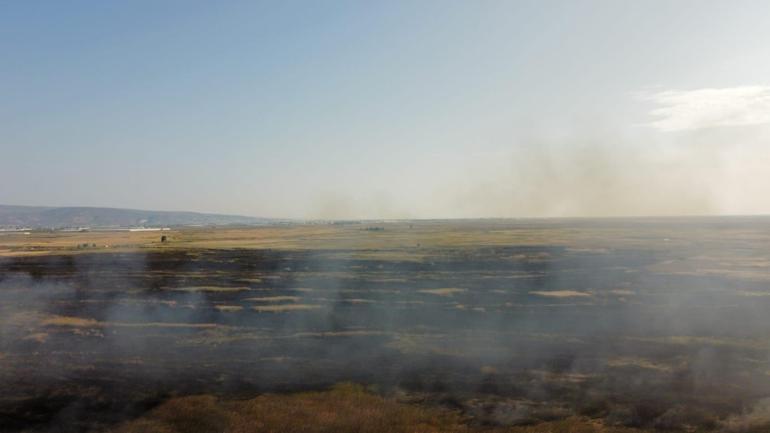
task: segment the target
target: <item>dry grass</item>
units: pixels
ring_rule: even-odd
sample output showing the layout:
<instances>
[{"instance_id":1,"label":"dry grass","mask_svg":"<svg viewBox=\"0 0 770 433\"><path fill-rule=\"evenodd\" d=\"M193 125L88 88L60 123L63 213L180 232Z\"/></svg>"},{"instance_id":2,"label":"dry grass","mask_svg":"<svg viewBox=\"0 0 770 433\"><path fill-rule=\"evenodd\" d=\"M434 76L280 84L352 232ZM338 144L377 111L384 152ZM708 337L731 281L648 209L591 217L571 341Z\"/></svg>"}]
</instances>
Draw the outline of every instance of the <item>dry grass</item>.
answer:
<instances>
[{"instance_id":1,"label":"dry grass","mask_svg":"<svg viewBox=\"0 0 770 433\"><path fill-rule=\"evenodd\" d=\"M456 288L439 288L437 289L429 289L419 290L419 292L423 293L436 295L441 296L451 296L458 293L462 293L466 291L466 289Z\"/></svg>"},{"instance_id":2,"label":"dry grass","mask_svg":"<svg viewBox=\"0 0 770 433\"><path fill-rule=\"evenodd\" d=\"M7 234L0 237L0 257L5 256L43 255L55 253L66 253L70 254L84 253L125 251L140 248L149 248L160 247L164 245L160 242L161 232L139 232L117 231L93 232L59 232L33 231L30 235L16 234ZM174 239L179 235L178 231L167 231L162 234ZM97 246L81 250L76 247L80 244L94 244Z\"/></svg>"},{"instance_id":3,"label":"dry grass","mask_svg":"<svg viewBox=\"0 0 770 433\"><path fill-rule=\"evenodd\" d=\"M50 326L74 328L88 328L111 327L138 328L184 328L203 329L223 327L225 326L215 323L188 323L166 322L106 322L100 321L90 318L85 318L73 316L52 315L41 318L39 323L43 326Z\"/></svg>"},{"instance_id":4,"label":"dry grass","mask_svg":"<svg viewBox=\"0 0 770 433\"><path fill-rule=\"evenodd\" d=\"M41 322L43 326L54 326L77 327L94 327L100 324L99 322L93 319L87 318L83 318L71 316L62 316L56 315L45 319Z\"/></svg>"},{"instance_id":5,"label":"dry grass","mask_svg":"<svg viewBox=\"0 0 770 433\"><path fill-rule=\"evenodd\" d=\"M559 290L555 291L531 291L530 294L542 296L547 297L566 298L571 297L590 297L591 295L590 293L582 292L571 290Z\"/></svg>"},{"instance_id":6,"label":"dry grass","mask_svg":"<svg viewBox=\"0 0 770 433\"><path fill-rule=\"evenodd\" d=\"M194 286L190 287L175 287L169 290L177 291L190 292L220 292L225 293L246 291L251 290L247 287L233 287L211 286Z\"/></svg>"},{"instance_id":7,"label":"dry grass","mask_svg":"<svg viewBox=\"0 0 770 433\"><path fill-rule=\"evenodd\" d=\"M310 304L279 304L277 305L264 305L256 306L252 307L254 311L261 312L279 313L281 312L298 311L311 310L320 308L320 305Z\"/></svg>"},{"instance_id":8,"label":"dry grass","mask_svg":"<svg viewBox=\"0 0 770 433\"><path fill-rule=\"evenodd\" d=\"M615 368L633 367L658 371L664 373L671 373L675 370L672 366L652 361L648 359L625 357L619 357L607 361L607 366Z\"/></svg>"},{"instance_id":9,"label":"dry grass","mask_svg":"<svg viewBox=\"0 0 770 433\"><path fill-rule=\"evenodd\" d=\"M166 243L160 243L160 232L95 231L91 232L51 232L33 231L29 235L11 234L0 236L0 256L15 256L49 254L73 254L122 251L183 249L187 251L199 249L265 248L286 250L309 249L338 249L352 251L351 255L358 259L421 261L431 248L461 248L482 245L496 246L519 245L568 245L581 246L586 242L601 239L611 242L625 242L626 231L606 229L571 230L552 222L541 222L535 227L532 222L494 221L479 222L459 221L455 222L390 222L382 224L386 229L381 232L366 231L361 224L340 225L330 224L302 224L283 226L201 228L189 227L162 233L171 239ZM78 244L97 245L84 249L77 249Z\"/></svg>"},{"instance_id":10,"label":"dry grass","mask_svg":"<svg viewBox=\"0 0 770 433\"><path fill-rule=\"evenodd\" d=\"M257 433L261 432L280 433L503 433L633 433L641 430L608 426L583 418L574 418L528 426L489 428L471 426L457 413L443 409L406 404L367 393L360 385L342 384L327 392L311 392L287 395L266 395L244 401L221 401L212 396L195 396L172 399L158 407L142 418L127 423L114 429L112 433Z\"/></svg>"},{"instance_id":11,"label":"dry grass","mask_svg":"<svg viewBox=\"0 0 770 433\"><path fill-rule=\"evenodd\" d=\"M257 297L245 298L244 301L261 302L298 302L301 298L297 296L267 296L265 297Z\"/></svg>"},{"instance_id":12,"label":"dry grass","mask_svg":"<svg viewBox=\"0 0 770 433\"><path fill-rule=\"evenodd\" d=\"M243 308L242 306L234 305L216 305L214 308L221 312L238 312L242 310Z\"/></svg>"},{"instance_id":13,"label":"dry grass","mask_svg":"<svg viewBox=\"0 0 770 433\"><path fill-rule=\"evenodd\" d=\"M700 243L734 243L768 241L770 237L764 230L735 228L727 232L713 230L700 224L685 226L672 234L670 226L658 223L677 220L606 220L606 225L578 224L573 220L555 220L397 221L382 223L384 230L376 232L364 230L364 224L301 224L252 227L182 228L162 233L170 238L168 242L160 243L160 232L52 232L34 231L29 234L7 233L0 236L0 256L16 256L46 254L71 254L142 250L192 250L242 248L296 250L333 249L342 250L351 257L361 259L419 261L430 255L430 249L521 245L561 245L576 251L606 252L618 246L665 250ZM742 277L766 280L770 261L764 259L726 258L703 258L688 271L695 272L699 269L717 273L730 272L729 266L738 264ZM655 265L658 272L686 273L678 263ZM548 256L536 255L513 255L512 260L542 260ZM635 221L644 235L635 230L632 235L625 225ZM78 244L97 245L79 250Z\"/></svg>"}]
</instances>

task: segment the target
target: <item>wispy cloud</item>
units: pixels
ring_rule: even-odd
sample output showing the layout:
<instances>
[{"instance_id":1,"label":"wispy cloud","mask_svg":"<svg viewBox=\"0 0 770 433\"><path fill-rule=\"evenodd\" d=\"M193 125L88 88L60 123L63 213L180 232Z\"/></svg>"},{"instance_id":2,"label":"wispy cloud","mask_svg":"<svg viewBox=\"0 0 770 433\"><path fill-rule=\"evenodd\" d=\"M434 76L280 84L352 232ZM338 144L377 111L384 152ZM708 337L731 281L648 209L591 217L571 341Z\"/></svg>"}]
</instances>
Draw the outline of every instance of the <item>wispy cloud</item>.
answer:
<instances>
[{"instance_id":1,"label":"wispy cloud","mask_svg":"<svg viewBox=\"0 0 770 433\"><path fill-rule=\"evenodd\" d=\"M727 126L743 126L770 123L770 86L740 86L724 88L707 88L692 90L668 90L655 93L640 95L641 100L652 102L658 106L649 112L656 119L646 124L661 131L678 131Z\"/></svg>"}]
</instances>

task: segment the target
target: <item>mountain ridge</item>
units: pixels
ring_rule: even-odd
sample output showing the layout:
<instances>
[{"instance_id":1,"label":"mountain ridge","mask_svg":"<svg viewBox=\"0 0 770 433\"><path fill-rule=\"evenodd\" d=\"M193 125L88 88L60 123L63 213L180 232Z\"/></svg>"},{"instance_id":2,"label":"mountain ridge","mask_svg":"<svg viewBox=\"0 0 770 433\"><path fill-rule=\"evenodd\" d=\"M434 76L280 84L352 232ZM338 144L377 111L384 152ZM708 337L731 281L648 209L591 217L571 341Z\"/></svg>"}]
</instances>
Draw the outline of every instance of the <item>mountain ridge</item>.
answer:
<instances>
[{"instance_id":1,"label":"mountain ridge","mask_svg":"<svg viewBox=\"0 0 770 433\"><path fill-rule=\"evenodd\" d=\"M0 204L0 227L51 228L69 228L78 227L101 228L148 227L173 226L208 225L235 225L242 224L246 225L265 224L275 220L267 218L233 215L194 212L188 211L163 211L102 207L76 206L66 206L62 207L9 205Z\"/></svg>"}]
</instances>

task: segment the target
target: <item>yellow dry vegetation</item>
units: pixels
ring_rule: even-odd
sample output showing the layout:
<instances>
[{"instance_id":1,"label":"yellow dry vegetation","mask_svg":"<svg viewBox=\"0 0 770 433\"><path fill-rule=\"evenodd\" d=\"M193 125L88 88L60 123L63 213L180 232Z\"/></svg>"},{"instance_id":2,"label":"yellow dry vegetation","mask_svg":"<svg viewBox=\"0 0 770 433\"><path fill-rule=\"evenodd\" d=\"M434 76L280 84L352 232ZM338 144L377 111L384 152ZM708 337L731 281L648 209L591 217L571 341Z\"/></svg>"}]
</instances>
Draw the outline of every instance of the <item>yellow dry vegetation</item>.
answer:
<instances>
[{"instance_id":1,"label":"yellow dry vegetation","mask_svg":"<svg viewBox=\"0 0 770 433\"><path fill-rule=\"evenodd\" d=\"M267 296L265 297L257 297L245 298L244 301L261 302L297 302L302 298L295 296Z\"/></svg>"},{"instance_id":2,"label":"yellow dry vegetation","mask_svg":"<svg viewBox=\"0 0 770 433\"><path fill-rule=\"evenodd\" d=\"M51 315L41 319L39 323L43 326L54 326L74 328L118 327L133 328L183 328L204 329L221 327L226 328L226 326L215 323L190 323L168 322L108 322L100 321L90 318L85 318L73 316Z\"/></svg>"},{"instance_id":3,"label":"yellow dry vegetation","mask_svg":"<svg viewBox=\"0 0 770 433\"><path fill-rule=\"evenodd\" d=\"M441 296L451 296L455 294L461 293L466 291L466 289L456 288L438 288L436 289L429 289L419 290L419 292L423 293L436 295Z\"/></svg>"},{"instance_id":4,"label":"yellow dry vegetation","mask_svg":"<svg viewBox=\"0 0 770 433\"><path fill-rule=\"evenodd\" d=\"M593 420L576 417L526 426L504 427L485 427L469 425L460 414L445 409L407 404L368 393L363 387L352 384L339 384L329 391L279 395L264 395L250 400L236 401L223 401L209 395L175 398L164 403L145 416L116 427L111 433L346 433L600 433L639 433L643 430L620 427L610 427Z\"/></svg>"},{"instance_id":5,"label":"yellow dry vegetation","mask_svg":"<svg viewBox=\"0 0 770 433\"><path fill-rule=\"evenodd\" d=\"M0 256L12 256L62 254L71 254L103 252L129 251L141 248L159 248L165 245L160 242L160 237L164 235L172 239L178 236L179 231L145 232L113 231L74 232L52 231L34 231L27 235L19 233L7 234L0 236ZM79 249L78 245L88 244L89 248Z\"/></svg>"},{"instance_id":6,"label":"yellow dry vegetation","mask_svg":"<svg viewBox=\"0 0 770 433\"><path fill-rule=\"evenodd\" d=\"M299 311L316 309L320 308L320 305L312 304L280 304L278 305L264 305L256 306L252 307L254 311L260 312L281 313L279 312Z\"/></svg>"},{"instance_id":7,"label":"yellow dry vegetation","mask_svg":"<svg viewBox=\"0 0 770 433\"><path fill-rule=\"evenodd\" d=\"M381 231L368 231L365 224L331 224L327 223L278 225L251 227L187 227L161 232L97 231L78 232L34 231L29 234L7 234L0 237L0 256L16 256L46 254L74 254L142 250L146 251L181 250L194 254L194 250L215 249L270 249L293 250L335 249L349 252L350 257L360 259L419 261L430 254L429 249L476 247L480 245L497 246L520 245L582 245L588 241L594 245L599 238L607 243L627 241L625 231L606 229L573 230L554 222L541 222L533 226L531 222L493 221L394 221L381 224L385 229ZM161 236L168 236L168 242L162 243ZM86 243L88 248L77 248Z\"/></svg>"},{"instance_id":8,"label":"yellow dry vegetation","mask_svg":"<svg viewBox=\"0 0 770 433\"><path fill-rule=\"evenodd\" d=\"M237 312L242 310L243 308L242 306L234 305L216 305L215 308L216 309L221 312Z\"/></svg>"},{"instance_id":9,"label":"yellow dry vegetation","mask_svg":"<svg viewBox=\"0 0 770 433\"><path fill-rule=\"evenodd\" d=\"M193 286L191 287L177 287L170 289L174 291L193 292L221 292L225 293L230 292L238 292L251 290L247 287L233 287L211 286Z\"/></svg>"},{"instance_id":10,"label":"yellow dry vegetation","mask_svg":"<svg viewBox=\"0 0 770 433\"><path fill-rule=\"evenodd\" d=\"M0 235L0 256L16 256L46 254L74 254L125 251L147 251L180 250L192 256L198 251L217 249L335 250L346 257L365 260L421 261L435 253L430 250L450 248L461 252L464 248L548 245L564 246L570 251L606 253L620 247L667 251L672 249L695 245L770 241L770 234L760 229L733 229L726 231L712 230L702 224L682 225L674 233L669 223L677 219L642 218L638 219L605 220L602 224L587 220L554 219L508 220L389 221L377 223L383 230L366 230L368 223L299 223L244 227L185 227L161 232L97 231L79 232L33 231L29 234L7 233ZM654 265L651 270L664 273L733 273L742 278L766 279L770 261L763 258L726 257L702 257L691 263L672 262ZM536 261L549 259L549 252L512 254L511 261ZM627 230L630 223L636 224L637 230ZM161 236L167 236L168 242L161 242ZM684 224L688 219L679 219Z\"/></svg>"},{"instance_id":11,"label":"yellow dry vegetation","mask_svg":"<svg viewBox=\"0 0 770 433\"><path fill-rule=\"evenodd\" d=\"M83 318L71 316L65 316L55 315L47 318L42 321L42 325L47 326L55 326L78 327L93 327L99 325L99 322L93 319L87 318Z\"/></svg>"},{"instance_id":12,"label":"yellow dry vegetation","mask_svg":"<svg viewBox=\"0 0 770 433\"><path fill-rule=\"evenodd\" d=\"M28 335L23 338L25 340L34 341L38 343L45 343L49 337L49 334L44 332L37 332Z\"/></svg>"},{"instance_id":13,"label":"yellow dry vegetation","mask_svg":"<svg viewBox=\"0 0 770 433\"><path fill-rule=\"evenodd\" d=\"M664 373L670 373L674 371L674 367L647 359L627 357L619 357L607 361L607 366L615 368L633 367L658 371Z\"/></svg>"},{"instance_id":14,"label":"yellow dry vegetation","mask_svg":"<svg viewBox=\"0 0 770 433\"><path fill-rule=\"evenodd\" d=\"M563 298L574 297L588 297L593 296L589 293L570 290L557 290L555 291L532 291L528 293L532 294L547 297Z\"/></svg>"}]
</instances>

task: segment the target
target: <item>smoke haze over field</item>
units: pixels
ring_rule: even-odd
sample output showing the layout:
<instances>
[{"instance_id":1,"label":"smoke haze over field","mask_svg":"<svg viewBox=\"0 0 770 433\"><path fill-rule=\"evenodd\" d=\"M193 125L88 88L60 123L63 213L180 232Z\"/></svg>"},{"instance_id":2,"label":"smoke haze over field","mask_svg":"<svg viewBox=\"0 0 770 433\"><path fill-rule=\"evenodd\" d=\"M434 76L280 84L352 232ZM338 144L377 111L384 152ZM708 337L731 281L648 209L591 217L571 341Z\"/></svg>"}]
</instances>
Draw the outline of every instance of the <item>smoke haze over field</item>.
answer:
<instances>
[{"instance_id":1,"label":"smoke haze over field","mask_svg":"<svg viewBox=\"0 0 770 433\"><path fill-rule=\"evenodd\" d=\"M561 143L536 140L530 145L523 145L513 151L496 156L484 156L473 162L471 180L459 185L450 185L445 194L450 198L454 195L459 216L526 216L530 217L668 215L747 214L766 213L770 208L770 199L765 199L760 192L770 186L770 180L763 169L770 160L770 150L763 144L743 143L723 145L706 140L696 143L665 143L635 139L600 137Z\"/></svg>"},{"instance_id":2,"label":"smoke haze over field","mask_svg":"<svg viewBox=\"0 0 770 433\"><path fill-rule=\"evenodd\" d=\"M0 431L73 433L105 431L130 418L145 432L140 415L168 413L181 431L229 432L219 407L250 405L256 395L318 390L348 381L366 386L390 403L439 408L486 431L522 425L524 430L603 431L740 432L770 430L770 30L769 1L449 0L206 1L142 0L119 2L37 0L0 3L0 390ZM181 402L209 402L207 410L176 411ZM339 418L320 406L308 409L312 417ZM239 419L257 430L268 428L259 417ZM357 419L368 414L339 401ZM197 420L221 418L209 427ZM292 413L300 424L314 422Z\"/></svg>"},{"instance_id":3,"label":"smoke haze over field","mask_svg":"<svg viewBox=\"0 0 770 433\"><path fill-rule=\"evenodd\" d=\"M107 424L137 415L167 395L207 393L238 397L262 392L315 389L348 380L377 385L382 392L410 392L451 405L480 421L506 425L568 416L588 410L612 423L634 426L725 424L734 427L767 423L767 397L770 393L768 346L770 293L767 289L768 217L687 218L513 221L509 220L385 222L383 230L371 232L354 223L323 226L335 232L334 241L316 225L287 227L301 241L292 248L175 248L8 256L0 257L0 386L7 390L0 404L0 420L20 430L38 427L52 431L90 431L94 424ZM228 238L268 229L253 228L224 230Z\"/></svg>"},{"instance_id":4,"label":"smoke haze over field","mask_svg":"<svg viewBox=\"0 0 770 433\"><path fill-rule=\"evenodd\" d=\"M528 137L511 139L511 146L499 146L500 150L487 152L470 151L461 155L436 157L435 178L423 179L424 172L394 174L394 182L402 186L404 190L377 190L359 195L346 195L341 191L321 195L309 216L328 218L557 217L643 216L764 214L770 212L770 198L761 192L770 188L770 177L766 169L770 161L770 147L765 145L767 134L761 128L750 131L710 131L705 134L689 134L664 141L640 129L639 137L575 133L566 138L544 138Z\"/></svg>"}]
</instances>

